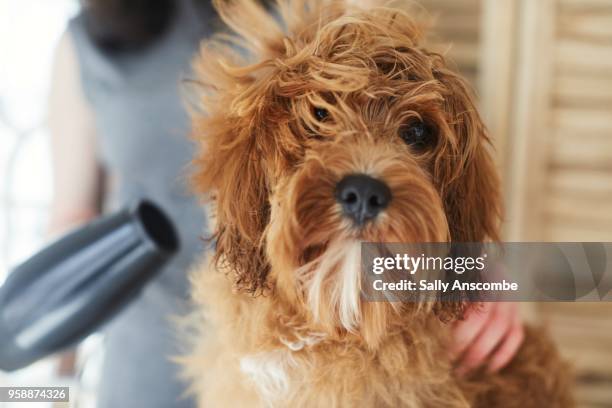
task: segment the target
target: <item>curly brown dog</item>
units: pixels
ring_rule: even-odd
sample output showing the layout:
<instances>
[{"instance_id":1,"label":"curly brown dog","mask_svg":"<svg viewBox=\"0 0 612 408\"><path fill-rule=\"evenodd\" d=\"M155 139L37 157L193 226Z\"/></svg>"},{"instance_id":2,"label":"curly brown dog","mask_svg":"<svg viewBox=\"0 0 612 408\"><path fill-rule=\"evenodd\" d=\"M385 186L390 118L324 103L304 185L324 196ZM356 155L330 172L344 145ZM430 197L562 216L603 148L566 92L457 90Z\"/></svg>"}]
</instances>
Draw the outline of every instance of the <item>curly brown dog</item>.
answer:
<instances>
[{"instance_id":1,"label":"curly brown dog","mask_svg":"<svg viewBox=\"0 0 612 408\"><path fill-rule=\"evenodd\" d=\"M204 43L196 62L202 112L194 115L194 137L201 146L194 163L196 189L211 200L214 214L216 251L192 276L195 299L205 316L193 353L183 360L201 407L564 407L572 405L569 374L550 340L541 332L529 328L517 357L498 374L477 373L465 380L455 376L448 353L449 323L463 315L468 304L432 302L420 305L365 302L360 295L361 275L358 266L360 242L482 242L498 239L500 212L499 182L488 150L489 140L465 82L445 64L444 58L421 47L421 30L407 12L394 8L361 9L337 2L281 1L272 12L249 0L217 2L218 13L236 35L223 35Z\"/></svg>"}]
</instances>

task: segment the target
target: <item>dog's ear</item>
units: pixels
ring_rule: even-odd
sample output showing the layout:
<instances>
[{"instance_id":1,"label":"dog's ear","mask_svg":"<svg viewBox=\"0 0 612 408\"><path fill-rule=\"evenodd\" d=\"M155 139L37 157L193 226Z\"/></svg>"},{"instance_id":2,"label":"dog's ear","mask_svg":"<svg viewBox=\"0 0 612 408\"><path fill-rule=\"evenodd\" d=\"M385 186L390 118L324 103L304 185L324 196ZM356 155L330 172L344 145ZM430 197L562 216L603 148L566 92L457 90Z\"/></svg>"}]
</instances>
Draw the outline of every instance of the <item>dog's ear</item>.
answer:
<instances>
[{"instance_id":1,"label":"dog's ear","mask_svg":"<svg viewBox=\"0 0 612 408\"><path fill-rule=\"evenodd\" d=\"M272 120L275 113L268 108L267 102L271 93L274 73L259 65L241 66L239 53L230 45L217 41L204 46L194 62L195 81L192 112L192 137L198 146L192 165L191 180L194 191L210 200L216 248L215 255L218 266L232 274L237 288L254 294L265 288L269 265L265 256L263 237L269 218L270 209L266 162L271 162L276 155L274 139L265 125Z\"/></svg>"},{"instance_id":2,"label":"dog's ear","mask_svg":"<svg viewBox=\"0 0 612 408\"><path fill-rule=\"evenodd\" d=\"M499 240L499 227L502 209L498 175L489 150L491 146L485 127L476 109L470 89L463 79L455 73L445 68L439 68L433 73L446 90L444 103L449 125L454 137L454 146L452 156L449 161L438 169L434 177L439 183L445 205L452 242L483 242L489 240Z\"/></svg>"},{"instance_id":3,"label":"dog's ear","mask_svg":"<svg viewBox=\"0 0 612 408\"><path fill-rule=\"evenodd\" d=\"M434 70L434 75L441 83L444 90L444 108L452 138L452 146L434 167L434 178L439 187L445 207L452 243L479 243L499 240L499 227L502 210L499 179L490 152L490 141L485 128L474 104L471 89L459 75L441 65ZM447 322L462 318L468 309L475 307L477 299L472 299L468 293L456 292L451 300L437 303L433 311L442 321Z\"/></svg>"},{"instance_id":4,"label":"dog's ear","mask_svg":"<svg viewBox=\"0 0 612 408\"><path fill-rule=\"evenodd\" d=\"M265 228L269 220L269 194L262 162L262 153L258 151L256 130L247 126L238 119L225 116L227 122L223 123L224 115L217 118L202 118L201 139L201 148L194 161L194 172L191 180L196 191L207 195L211 202L212 217L214 222L215 258L218 266L232 274L237 288L254 294L265 288L269 265L265 257L263 238Z\"/></svg>"}]
</instances>

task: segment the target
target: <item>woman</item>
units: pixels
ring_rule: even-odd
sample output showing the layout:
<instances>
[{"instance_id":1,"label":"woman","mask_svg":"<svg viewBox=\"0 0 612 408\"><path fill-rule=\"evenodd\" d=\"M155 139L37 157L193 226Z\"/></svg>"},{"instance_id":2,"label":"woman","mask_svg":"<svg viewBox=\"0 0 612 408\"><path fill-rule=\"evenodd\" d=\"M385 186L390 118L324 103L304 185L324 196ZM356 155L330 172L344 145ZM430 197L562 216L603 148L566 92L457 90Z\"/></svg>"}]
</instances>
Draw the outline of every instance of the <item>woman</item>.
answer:
<instances>
[{"instance_id":1,"label":"woman","mask_svg":"<svg viewBox=\"0 0 612 408\"><path fill-rule=\"evenodd\" d=\"M192 0L88 0L79 15L72 20L57 50L50 107L50 118L55 176L52 227L56 231L88 220L104 210L116 209L145 196L160 204L173 218L178 228L182 245L181 253L126 311L105 328L106 351L98 407L189 407L193 401L181 397L186 386L177 379L177 367L168 359L179 352L169 316L186 313L187 285L186 275L190 262L205 249L199 239L204 229L203 212L186 190L183 175L192 150L186 136L189 130L188 119L180 93L180 80L189 76L189 64L200 40L210 34L214 13L208 2ZM520 344L522 329L515 306L507 304L494 304L457 325L455 354L460 358L459 371L465 371L485 363L493 371L508 362Z\"/></svg>"}]
</instances>

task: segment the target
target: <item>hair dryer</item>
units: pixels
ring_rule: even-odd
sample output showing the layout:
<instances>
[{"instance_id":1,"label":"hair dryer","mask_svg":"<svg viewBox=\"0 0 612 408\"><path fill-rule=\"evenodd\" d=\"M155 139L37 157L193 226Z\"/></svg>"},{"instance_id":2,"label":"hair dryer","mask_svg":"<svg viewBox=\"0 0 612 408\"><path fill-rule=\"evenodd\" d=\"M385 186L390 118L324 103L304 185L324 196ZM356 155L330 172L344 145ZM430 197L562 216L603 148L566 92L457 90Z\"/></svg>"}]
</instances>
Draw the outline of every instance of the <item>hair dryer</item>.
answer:
<instances>
[{"instance_id":1,"label":"hair dryer","mask_svg":"<svg viewBox=\"0 0 612 408\"><path fill-rule=\"evenodd\" d=\"M151 202L140 202L132 207L108 216L99 218L67 235L43 249L12 271L0 289L0 369L8 371L22 368L43 357L76 343L91 333L125 306L135 296L178 249L179 242L172 224L163 212Z\"/></svg>"}]
</instances>

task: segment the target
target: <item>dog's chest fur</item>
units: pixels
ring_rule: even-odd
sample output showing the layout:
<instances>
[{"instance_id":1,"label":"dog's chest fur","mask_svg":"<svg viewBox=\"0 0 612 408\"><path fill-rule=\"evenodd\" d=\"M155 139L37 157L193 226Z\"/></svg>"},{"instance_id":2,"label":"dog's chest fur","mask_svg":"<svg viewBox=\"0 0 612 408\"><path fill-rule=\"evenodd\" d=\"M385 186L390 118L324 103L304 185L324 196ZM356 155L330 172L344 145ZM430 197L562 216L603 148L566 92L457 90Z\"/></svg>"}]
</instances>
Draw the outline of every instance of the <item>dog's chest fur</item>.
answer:
<instances>
[{"instance_id":1,"label":"dog's chest fur","mask_svg":"<svg viewBox=\"0 0 612 408\"><path fill-rule=\"evenodd\" d=\"M384 367L380 356L363 354L356 351L348 352L339 343L336 347L328 345L326 350L293 350L287 347L246 355L240 358L240 371L247 381L255 390L263 406L326 406L326 402L337 401L331 405L346 406L410 406L421 400L429 399L436 387L441 385L444 374L440 370L440 377L433 384L426 384L430 379L419 378L414 368ZM467 406L458 388L449 377L442 393L455 392L456 406ZM385 363L393 363L391 358ZM337 356L332 358L329 354Z\"/></svg>"},{"instance_id":2,"label":"dog's chest fur","mask_svg":"<svg viewBox=\"0 0 612 408\"><path fill-rule=\"evenodd\" d=\"M420 342L409 342L409 337L415 334L415 328L397 332L387 338L376 351L370 350L354 336L332 339L319 332L305 330L291 331L282 325L277 317L266 316L258 304L266 302L270 299L233 295L224 274L209 271L206 286L208 309L207 320L213 327L207 336L202 337L198 351L199 357L190 359L195 363L200 362L200 378L202 386L200 390L201 406L219 406L220 401L231 407L244 402L248 406L280 407L357 406L419 406L418 401L439 399L456 402L454 406L467 406L461 391L450 374L448 359L438 343L440 338L422 336ZM274 327L276 321L280 327Z\"/></svg>"}]
</instances>

